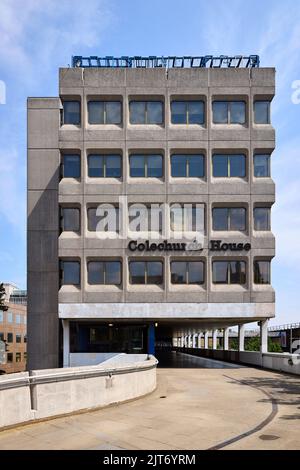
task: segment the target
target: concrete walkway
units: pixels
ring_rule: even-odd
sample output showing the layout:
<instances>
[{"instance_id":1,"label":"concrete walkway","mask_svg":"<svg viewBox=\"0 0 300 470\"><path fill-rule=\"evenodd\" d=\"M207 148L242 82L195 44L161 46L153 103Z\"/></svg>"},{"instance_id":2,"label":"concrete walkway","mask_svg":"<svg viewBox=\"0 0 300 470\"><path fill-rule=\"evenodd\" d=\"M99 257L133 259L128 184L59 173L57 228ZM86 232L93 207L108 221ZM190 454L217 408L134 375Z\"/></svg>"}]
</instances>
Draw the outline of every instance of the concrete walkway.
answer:
<instances>
[{"instance_id":1,"label":"concrete walkway","mask_svg":"<svg viewBox=\"0 0 300 470\"><path fill-rule=\"evenodd\" d=\"M180 359L181 368L158 368L158 386L156 391L148 396L132 402L96 411L55 419L42 423L32 424L15 429L0 432L0 449L174 449L300 449L300 378L246 367L228 367L228 364L219 363L219 368L204 368L203 358L192 359L194 367L183 368L185 354Z\"/></svg>"}]
</instances>

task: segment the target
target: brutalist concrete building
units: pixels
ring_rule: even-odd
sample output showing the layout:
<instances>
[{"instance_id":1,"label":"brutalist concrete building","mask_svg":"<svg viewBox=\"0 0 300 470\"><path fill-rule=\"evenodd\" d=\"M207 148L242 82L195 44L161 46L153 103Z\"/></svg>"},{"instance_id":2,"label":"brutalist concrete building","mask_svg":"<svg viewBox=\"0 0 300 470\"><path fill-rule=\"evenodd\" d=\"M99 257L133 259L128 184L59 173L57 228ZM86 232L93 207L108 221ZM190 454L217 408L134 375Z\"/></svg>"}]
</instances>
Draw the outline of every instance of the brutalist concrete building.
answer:
<instances>
[{"instance_id":1,"label":"brutalist concrete building","mask_svg":"<svg viewBox=\"0 0 300 470\"><path fill-rule=\"evenodd\" d=\"M271 208L275 200L275 189L270 170L275 142L275 133L271 123L270 110L275 90L275 69L260 67L258 56L229 58L90 58L74 57L72 67L59 70L59 92L57 98L28 98L28 350L29 368L46 368L99 362L100 358L117 352L154 353L167 345L208 347L208 331L213 337L212 346L216 344L217 330L224 332L223 348L228 348L228 328L239 324L241 350L245 323L256 321L261 325L261 350L267 349L267 320L275 315L275 295L271 283L271 261L275 253L275 240L271 228ZM123 232L127 223L136 221L140 204L148 222L156 213L158 221L149 240L144 225L136 223L133 232ZM183 228L179 212L188 206L189 237L175 235ZM112 227L106 220L110 212L118 215Z\"/></svg>"}]
</instances>

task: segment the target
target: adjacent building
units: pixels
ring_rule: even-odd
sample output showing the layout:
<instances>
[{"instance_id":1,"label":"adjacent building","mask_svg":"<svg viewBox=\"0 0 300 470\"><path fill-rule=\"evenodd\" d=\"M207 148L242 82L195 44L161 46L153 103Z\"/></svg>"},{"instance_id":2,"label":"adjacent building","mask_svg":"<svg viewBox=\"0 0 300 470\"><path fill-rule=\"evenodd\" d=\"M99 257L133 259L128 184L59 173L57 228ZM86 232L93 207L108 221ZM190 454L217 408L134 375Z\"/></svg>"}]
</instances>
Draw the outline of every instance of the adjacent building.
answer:
<instances>
[{"instance_id":1,"label":"adjacent building","mask_svg":"<svg viewBox=\"0 0 300 470\"><path fill-rule=\"evenodd\" d=\"M11 373L20 372L26 370L27 354L26 350L27 342L27 295L26 291L18 289L14 284L5 283L4 285L6 293L6 300L5 304L6 310L0 310L0 342L4 343L6 352L3 363L0 363L0 374L5 373Z\"/></svg>"},{"instance_id":2,"label":"adjacent building","mask_svg":"<svg viewBox=\"0 0 300 470\"><path fill-rule=\"evenodd\" d=\"M267 349L267 322L275 313L275 294L271 284L271 263L275 253L275 239L271 229L271 208L275 201L275 187L271 176L272 154L275 144L275 132L271 122L271 104L275 91L275 69L260 67L257 55L246 58L94 58L75 57L71 68L60 68L58 98L28 98L28 308L29 368L45 368L84 363L108 353L121 352L153 352L161 344L171 342L175 347L194 344L208 344L207 332L212 330L215 345L217 329L224 330L224 348L228 348L228 328L238 324L241 350L245 323L257 321L261 328L261 350ZM124 228L138 217L137 204L141 205L149 223L158 215L150 236L142 223L135 225L135 230L125 234ZM182 225L181 211L187 207L188 228ZM117 215L115 226L106 221L109 214Z\"/></svg>"}]
</instances>

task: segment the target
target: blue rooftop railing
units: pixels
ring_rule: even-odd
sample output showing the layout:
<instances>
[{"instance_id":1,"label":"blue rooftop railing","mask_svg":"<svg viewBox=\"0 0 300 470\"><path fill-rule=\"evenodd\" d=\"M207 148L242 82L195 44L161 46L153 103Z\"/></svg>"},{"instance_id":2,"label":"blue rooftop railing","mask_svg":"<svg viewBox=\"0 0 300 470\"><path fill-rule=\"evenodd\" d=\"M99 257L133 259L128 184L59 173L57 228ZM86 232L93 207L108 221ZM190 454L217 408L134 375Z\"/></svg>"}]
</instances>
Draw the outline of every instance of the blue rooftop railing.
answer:
<instances>
[{"instance_id":1,"label":"blue rooftop railing","mask_svg":"<svg viewBox=\"0 0 300 470\"><path fill-rule=\"evenodd\" d=\"M250 68L259 67L260 63L259 55L241 56L242 55L228 56L223 55L219 56L205 55L207 56L186 56L182 57L172 56L165 57L153 56L144 57L140 56L128 57L130 56L123 56L118 58L111 56L102 57L94 56L87 57L79 56L72 56L72 67L99 67L122 68L201 68Z\"/></svg>"}]
</instances>

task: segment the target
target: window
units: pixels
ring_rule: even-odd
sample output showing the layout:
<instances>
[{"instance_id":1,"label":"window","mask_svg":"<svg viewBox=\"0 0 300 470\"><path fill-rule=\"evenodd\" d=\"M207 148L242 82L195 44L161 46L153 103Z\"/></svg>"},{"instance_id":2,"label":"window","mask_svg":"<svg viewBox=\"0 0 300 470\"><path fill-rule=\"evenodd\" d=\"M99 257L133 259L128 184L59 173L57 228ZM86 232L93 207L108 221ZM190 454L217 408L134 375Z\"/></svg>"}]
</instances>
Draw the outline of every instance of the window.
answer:
<instances>
[{"instance_id":1,"label":"window","mask_svg":"<svg viewBox=\"0 0 300 470\"><path fill-rule=\"evenodd\" d=\"M254 104L254 120L255 124L270 124L270 101L255 101Z\"/></svg>"},{"instance_id":2,"label":"window","mask_svg":"<svg viewBox=\"0 0 300 470\"><path fill-rule=\"evenodd\" d=\"M63 156L62 154L62 159L61 172L62 178L75 178L79 179L81 176L81 162L80 155L78 154L64 154Z\"/></svg>"},{"instance_id":3,"label":"window","mask_svg":"<svg viewBox=\"0 0 300 470\"><path fill-rule=\"evenodd\" d=\"M88 220L88 230L92 232L97 232L95 231L104 232L114 232L119 233L120 219L119 221L120 214L119 207L115 207L105 207L101 208L101 213L99 212L97 213L97 207L92 207L88 208L87 212Z\"/></svg>"},{"instance_id":4,"label":"window","mask_svg":"<svg viewBox=\"0 0 300 470\"><path fill-rule=\"evenodd\" d=\"M7 363L12 363L13 361L13 353L7 353Z\"/></svg>"},{"instance_id":5,"label":"window","mask_svg":"<svg viewBox=\"0 0 300 470\"><path fill-rule=\"evenodd\" d=\"M268 231L271 229L270 226L270 208L266 207L257 207L255 208L254 209L254 230L259 231Z\"/></svg>"},{"instance_id":6,"label":"window","mask_svg":"<svg viewBox=\"0 0 300 470\"><path fill-rule=\"evenodd\" d=\"M245 102L241 101L213 101L213 123L218 124L245 124L246 120L246 106Z\"/></svg>"},{"instance_id":7,"label":"window","mask_svg":"<svg viewBox=\"0 0 300 470\"><path fill-rule=\"evenodd\" d=\"M163 282L163 263L160 261L132 261L129 263L130 281L131 284L150 284L161 285Z\"/></svg>"},{"instance_id":8,"label":"window","mask_svg":"<svg viewBox=\"0 0 300 470\"><path fill-rule=\"evenodd\" d=\"M204 284L204 263L201 261L172 261L171 264L171 280L172 284Z\"/></svg>"},{"instance_id":9,"label":"window","mask_svg":"<svg viewBox=\"0 0 300 470\"><path fill-rule=\"evenodd\" d=\"M204 167L204 155L200 154L193 154L189 155L181 154L173 154L171 157L171 177L184 177L188 178L190 177L199 178L203 178L205 174Z\"/></svg>"},{"instance_id":10,"label":"window","mask_svg":"<svg viewBox=\"0 0 300 470\"><path fill-rule=\"evenodd\" d=\"M13 313L11 312L7 312L7 322L9 323L13 323Z\"/></svg>"},{"instance_id":11,"label":"window","mask_svg":"<svg viewBox=\"0 0 300 470\"><path fill-rule=\"evenodd\" d=\"M142 206L138 204L133 205L129 206L128 214L129 216L129 227L130 231L135 232L157 232L162 233L163 217L162 207L158 204L154 204L150 206Z\"/></svg>"},{"instance_id":12,"label":"window","mask_svg":"<svg viewBox=\"0 0 300 470\"><path fill-rule=\"evenodd\" d=\"M16 355L16 362L18 362L16 363L21 362L21 352L17 352Z\"/></svg>"},{"instance_id":13,"label":"window","mask_svg":"<svg viewBox=\"0 0 300 470\"><path fill-rule=\"evenodd\" d=\"M258 178L261 177L270 177L270 155L268 154L258 154L254 155L254 176Z\"/></svg>"},{"instance_id":14,"label":"window","mask_svg":"<svg viewBox=\"0 0 300 470\"><path fill-rule=\"evenodd\" d=\"M270 284L271 280L270 279L270 261L264 261L260 260L258 261L254 261L254 283L257 284Z\"/></svg>"},{"instance_id":15,"label":"window","mask_svg":"<svg viewBox=\"0 0 300 470\"><path fill-rule=\"evenodd\" d=\"M175 232L195 232L204 233L204 204L173 204L170 208L170 220L171 230Z\"/></svg>"},{"instance_id":16,"label":"window","mask_svg":"<svg viewBox=\"0 0 300 470\"><path fill-rule=\"evenodd\" d=\"M121 102L117 101L88 101L88 124L121 124L122 120L122 107Z\"/></svg>"},{"instance_id":17,"label":"window","mask_svg":"<svg viewBox=\"0 0 300 470\"><path fill-rule=\"evenodd\" d=\"M25 342L23 343L27 343L27 335L24 335L23 341Z\"/></svg>"},{"instance_id":18,"label":"window","mask_svg":"<svg viewBox=\"0 0 300 470\"><path fill-rule=\"evenodd\" d=\"M20 334L16 334L16 343L21 343L22 336Z\"/></svg>"},{"instance_id":19,"label":"window","mask_svg":"<svg viewBox=\"0 0 300 470\"><path fill-rule=\"evenodd\" d=\"M80 125L81 123L80 101L71 100L69 101L64 101L63 103L62 124L67 124Z\"/></svg>"},{"instance_id":20,"label":"window","mask_svg":"<svg viewBox=\"0 0 300 470\"><path fill-rule=\"evenodd\" d=\"M60 285L74 285L79 286L80 284L80 262L78 261L61 261L60 264Z\"/></svg>"},{"instance_id":21,"label":"window","mask_svg":"<svg viewBox=\"0 0 300 470\"><path fill-rule=\"evenodd\" d=\"M106 155L90 154L88 157L88 176L95 178L120 178L122 174L121 155Z\"/></svg>"},{"instance_id":22,"label":"window","mask_svg":"<svg viewBox=\"0 0 300 470\"><path fill-rule=\"evenodd\" d=\"M19 314L16 314L15 319L16 324L20 324L21 322L21 318Z\"/></svg>"},{"instance_id":23,"label":"window","mask_svg":"<svg viewBox=\"0 0 300 470\"><path fill-rule=\"evenodd\" d=\"M89 261L88 264L88 283L92 285L121 285L121 261Z\"/></svg>"},{"instance_id":24,"label":"window","mask_svg":"<svg viewBox=\"0 0 300 470\"><path fill-rule=\"evenodd\" d=\"M213 154L213 177L235 177L244 178L246 175L246 156L242 154L222 155L224 154Z\"/></svg>"},{"instance_id":25,"label":"window","mask_svg":"<svg viewBox=\"0 0 300 470\"><path fill-rule=\"evenodd\" d=\"M60 209L60 226L61 232L66 231L75 232L79 232L80 230L80 208L62 207Z\"/></svg>"},{"instance_id":26,"label":"window","mask_svg":"<svg viewBox=\"0 0 300 470\"><path fill-rule=\"evenodd\" d=\"M4 339L4 333L0 332L0 341L2 341L3 343Z\"/></svg>"},{"instance_id":27,"label":"window","mask_svg":"<svg viewBox=\"0 0 300 470\"><path fill-rule=\"evenodd\" d=\"M13 333L7 333L7 342L9 343L13 343Z\"/></svg>"},{"instance_id":28,"label":"window","mask_svg":"<svg viewBox=\"0 0 300 470\"><path fill-rule=\"evenodd\" d=\"M242 285L246 283L246 264L244 261L240 261L236 260L237 261L213 261L213 284L240 284Z\"/></svg>"},{"instance_id":29,"label":"window","mask_svg":"<svg viewBox=\"0 0 300 470\"><path fill-rule=\"evenodd\" d=\"M28 360L27 359L27 352L25 352L23 353L24 361Z\"/></svg>"},{"instance_id":30,"label":"window","mask_svg":"<svg viewBox=\"0 0 300 470\"><path fill-rule=\"evenodd\" d=\"M246 231L246 209L239 207L232 207L228 208L224 207L217 207L213 209L212 213L213 217L213 230L220 231Z\"/></svg>"},{"instance_id":31,"label":"window","mask_svg":"<svg viewBox=\"0 0 300 470\"><path fill-rule=\"evenodd\" d=\"M4 320L4 314L2 310L0 310L0 322L1 324Z\"/></svg>"},{"instance_id":32,"label":"window","mask_svg":"<svg viewBox=\"0 0 300 470\"><path fill-rule=\"evenodd\" d=\"M172 101L171 106L171 120L172 124L204 124L204 101Z\"/></svg>"},{"instance_id":33,"label":"window","mask_svg":"<svg viewBox=\"0 0 300 470\"><path fill-rule=\"evenodd\" d=\"M157 154L149 155L140 155L134 154L136 155L131 155L129 159L130 163L130 177L153 178L161 178L163 175L163 159L162 155Z\"/></svg>"},{"instance_id":34,"label":"window","mask_svg":"<svg viewBox=\"0 0 300 470\"><path fill-rule=\"evenodd\" d=\"M129 105L130 121L131 124L163 124L163 103L159 101L131 101Z\"/></svg>"}]
</instances>

